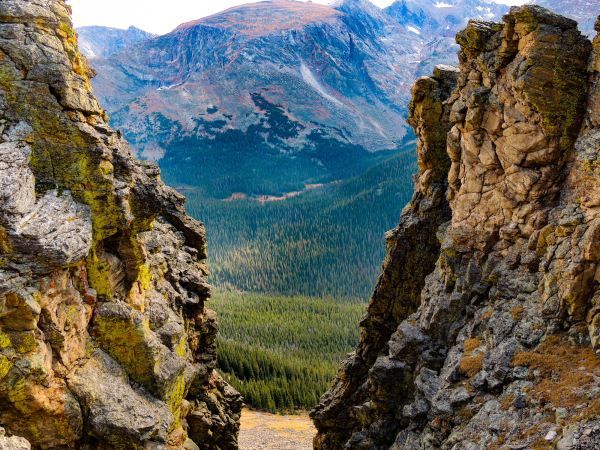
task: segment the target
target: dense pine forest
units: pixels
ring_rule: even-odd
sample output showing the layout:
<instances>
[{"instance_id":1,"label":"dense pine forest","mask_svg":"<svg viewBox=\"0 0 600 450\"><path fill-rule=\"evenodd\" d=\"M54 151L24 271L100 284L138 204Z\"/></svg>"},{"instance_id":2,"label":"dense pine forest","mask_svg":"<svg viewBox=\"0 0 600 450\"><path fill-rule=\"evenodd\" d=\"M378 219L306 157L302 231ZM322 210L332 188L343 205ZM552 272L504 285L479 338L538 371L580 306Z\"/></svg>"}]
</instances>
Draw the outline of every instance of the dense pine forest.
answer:
<instances>
[{"instance_id":1,"label":"dense pine forest","mask_svg":"<svg viewBox=\"0 0 600 450\"><path fill-rule=\"evenodd\" d=\"M272 197L266 199L247 191L231 197L218 197L218 192L229 196L227 177L221 175L224 185L215 190L215 180L200 171L183 171L181 165L174 169L161 161L165 181L179 189L187 198L188 212L206 223L209 244L210 282L217 289L210 306L218 312L221 332L218 342L218 367L228 381L243 394L246 402L250 407L273 412L290 412L313 408L334 379L341 360L355 348L359 331L358 324L375 283L385 252L385 233L397 224L403 206L408 202L413 189L411 175L417 171L413 143L408 141L402 149L378 154L376 163L356 175L339 180L313 180L322 183L284 199L274 199L287 191L267 190ZM244 182L263 186L283 175L274 168L272 174L249 171ZM235 171L236 181L242 179L243 167ZM256 176L271 178L256 184ZM293 181L289 188L299 188Z\"/></svg>"},{"instance_id":2,"label":"dense pine forest","mask_svg":"<svg viewBox=\"0 0 600 450\"><path fill-rule=\"evenodd\" d=\"M407 203L412 192L411 174L416 172L414 154L411 150L389 154L387 159L360 175L337 183L333 183L284 201L261 202L249 199L226 201L207 197L198 189L188 189L183 191L187 198L188 211L194 216L202 219L207 227L211 273L211 283L217 287L239 289L244 291L288 295L328 296L366 300L371 293L385 252L384 234L397 224L402 207ZM177 187L177 181L167 169L164 176L168 182Z\"/></svg>"},{"instance_id":3,"label":"dense pine forest","mask_svg":"<svg viewBox=\"0 0 600 450\"><path fill-rule=\"evenodd\" d=\"M242 393L247 404L253 407L269 411L293 411L312 408L332 382L340 362L357 344L359 332L357 325L365 310L365 304L345 301L341 302L330 298L289 297L219 291L214 294L210 305L218 312L220 319L220 336L218 340L218 365L227 380Z\"/></svg>"}]
</instances>

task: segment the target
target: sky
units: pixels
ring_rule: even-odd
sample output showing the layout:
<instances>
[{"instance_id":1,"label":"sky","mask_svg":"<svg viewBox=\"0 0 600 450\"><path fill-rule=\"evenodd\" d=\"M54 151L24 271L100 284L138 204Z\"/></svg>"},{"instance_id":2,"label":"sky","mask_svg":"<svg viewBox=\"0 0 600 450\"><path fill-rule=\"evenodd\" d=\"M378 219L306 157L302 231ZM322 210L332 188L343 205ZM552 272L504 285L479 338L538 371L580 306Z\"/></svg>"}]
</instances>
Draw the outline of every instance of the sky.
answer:
<instances>
[{"instance_id":1,"label":"sky","mask_svg":"<svg viewBox=\"0 0 600 450\"><path fill-rule=\"evenodd\" d=\"M67 0L73 9L73 20L76 27L92 25L99 25L120 28L127 28L132 25L147 31L159 34L164 34L174 29L179 24L213 14L237 5L252 2L253 0L118 0L103 0L99 1L81 0ZM394 0L370 0L381 7L389 6ZM526 0L495 0L500 3L511 4L523 4ZM316 3L329 4L332 0L312 0Z\"/></svg>"}]
</instances>

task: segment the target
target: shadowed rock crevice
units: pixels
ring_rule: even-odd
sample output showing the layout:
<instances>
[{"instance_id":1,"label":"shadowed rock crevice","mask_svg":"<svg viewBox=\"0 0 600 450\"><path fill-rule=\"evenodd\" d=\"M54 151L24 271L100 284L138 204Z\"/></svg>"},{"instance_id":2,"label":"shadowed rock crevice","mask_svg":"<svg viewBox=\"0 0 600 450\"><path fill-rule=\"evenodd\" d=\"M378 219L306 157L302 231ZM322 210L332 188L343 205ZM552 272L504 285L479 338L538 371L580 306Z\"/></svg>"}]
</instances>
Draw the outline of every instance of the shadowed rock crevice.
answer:
<instances>
[{"instance_id":1,"label":"shadowed rock crevice","mask_svg":"<svg viewBox=\"0 0 600 450\"><path fill-rule=\"evenodd\" d=\"M343 364L335 384L311 414L319 431L314 446L323 449L408 449L551 448L591 448L600 445L598 399L600 368L598 318L598 274L600 239L598 232L599 173L595 164L599 155L597 37L593 46L579 33L575 22L536 6L513 7L502 23L472 22L458 35L460 72L444 95L440 95L441 69L431 78L419 79L414 87L410 122L418 136L419 175L416 180L415 197L402 215L400 227L389 235L387 259L362 326L361 341L355 353Z\"/></svg>"}]
</instances>

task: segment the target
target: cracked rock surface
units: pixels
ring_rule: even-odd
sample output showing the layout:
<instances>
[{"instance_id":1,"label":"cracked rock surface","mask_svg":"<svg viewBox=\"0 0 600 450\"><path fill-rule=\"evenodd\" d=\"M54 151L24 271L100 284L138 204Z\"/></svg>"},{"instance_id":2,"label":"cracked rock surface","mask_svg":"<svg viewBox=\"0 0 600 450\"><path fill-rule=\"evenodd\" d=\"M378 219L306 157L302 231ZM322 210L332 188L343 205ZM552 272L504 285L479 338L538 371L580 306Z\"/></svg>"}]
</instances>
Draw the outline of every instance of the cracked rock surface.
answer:
<instances>
[{"instance_id":1,"label":"cracked rock surface","mask_svg":"<svg viewBox=\"0 0 600 450\"><path fill-rule=\"evenodd\" d=\"M311 414L318 430L316 449L544 449L588 449L600 447L600 167L600 37L591 43L577 31L576 23L541 7L513 7L502 23L472 22L458 35L460 68L437 67L433 75L418 80L414 86L409 121L418 135L419 172L413 201L404 209L399 227L388 235L388 253L365 319L358 348L343 365L334 384Z\"/></svg>"},{"instance_id":2,"label":"cracked rock surface","mask_svg":"<svg viewBox=\"0 0 600 450\"><path fill-rule=\"evenodd\" d=\"M182 196L162 183L157 166L136 160L120 134L112 130L90 87L91 72L78 50L67 4L62 0L0 0L0 427L0 449L127 449L236 448L242 398L216 374L216 315L204 306L211 293L207 280L205 226L185 214Z\"/></svg>"}]
</instances>

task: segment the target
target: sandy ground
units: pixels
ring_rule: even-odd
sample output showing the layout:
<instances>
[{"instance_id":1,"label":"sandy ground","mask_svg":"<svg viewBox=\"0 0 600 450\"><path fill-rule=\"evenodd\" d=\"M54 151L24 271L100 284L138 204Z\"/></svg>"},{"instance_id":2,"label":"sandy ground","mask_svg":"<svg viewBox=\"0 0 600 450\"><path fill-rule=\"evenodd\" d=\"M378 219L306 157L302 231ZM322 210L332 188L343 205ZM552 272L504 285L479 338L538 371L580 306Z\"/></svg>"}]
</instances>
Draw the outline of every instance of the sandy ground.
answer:
<instances>
[{"instance_id":1,"label":"sandy ground","mask_svg":"<svg viewBox=\"0 0 600 450\"><path fill-rule=\"evenodd\" d=\"M244 409L241 420L241 427L239 440L240 450L312 450L312 438L317 433L307 414L287 416L276 415Z\"/></svg>"}]
</instances>

